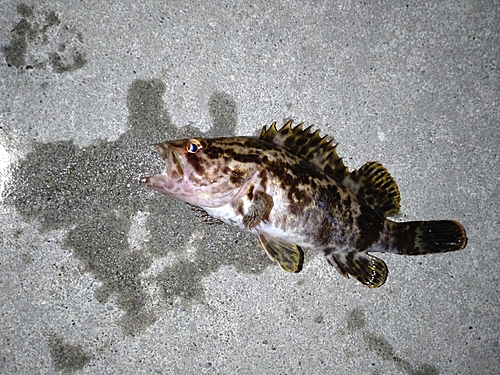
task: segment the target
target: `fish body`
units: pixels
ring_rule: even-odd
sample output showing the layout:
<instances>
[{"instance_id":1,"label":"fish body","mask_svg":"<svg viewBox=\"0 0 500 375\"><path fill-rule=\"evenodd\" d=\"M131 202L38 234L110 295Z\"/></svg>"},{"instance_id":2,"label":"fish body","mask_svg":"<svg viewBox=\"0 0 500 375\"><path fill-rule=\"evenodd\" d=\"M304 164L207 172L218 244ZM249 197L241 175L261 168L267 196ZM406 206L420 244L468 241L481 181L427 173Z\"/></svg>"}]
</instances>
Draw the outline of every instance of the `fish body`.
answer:
<instances>
[{"instance_id":1,"label":"fish body","mask_svg":"<svg viewBox=\"0 0 500 375\"><path fill-rule=\"evenodd\" d=\"M397 184L386 169L377 162L370 162L350 173L338 155L333 140L319 135L319 131L311 132L311 126L303 130L303 124L293 127L290 120L279 131L274 122L267 130L264 126L259 137L199 138L169 141L155 145L165 161L166 168L162 174L141 179L144 186L202 208L210 215L227 223L257 235L268 256L288 272L300 272L303 261L303 250L317 250L324 254L327 261L346 277L352 276L368 287L378 287L384 283L388 273L386 263L369 253L390 252L399 254L414 255L452 251L464 248L467 240L463 226L455 221L447 220L398 223L386 218L399 213L400 197Z\"/></svg>"}]
</instances>

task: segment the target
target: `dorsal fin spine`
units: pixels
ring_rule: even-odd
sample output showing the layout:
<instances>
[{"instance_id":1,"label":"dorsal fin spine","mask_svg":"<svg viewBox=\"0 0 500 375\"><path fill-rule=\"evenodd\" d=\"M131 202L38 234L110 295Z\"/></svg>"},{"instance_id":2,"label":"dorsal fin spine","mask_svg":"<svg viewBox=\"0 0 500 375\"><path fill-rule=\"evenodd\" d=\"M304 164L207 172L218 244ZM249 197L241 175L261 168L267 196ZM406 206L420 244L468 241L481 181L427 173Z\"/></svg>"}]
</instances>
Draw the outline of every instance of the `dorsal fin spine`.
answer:
<instances>
[{"instance_id":1,"label":"dorsal fin spine","mask_svg":"<svg viewBox=\"0 0 500 375\"><path fill-rule=\"evenodd\" d=\"M274 121L268 129L264 127L261 132L259 139L270 142L283 147L295 154L302 157L335 179L342 181L349 173L342 160L337 154L336 149L338 143L334 143L334 139L327 135L321 136L319 129L313 131L313 124L304 128L303 121L296 126L292 127L293 120L289 120L278 130Z\"/></svg>"}]
</instances>

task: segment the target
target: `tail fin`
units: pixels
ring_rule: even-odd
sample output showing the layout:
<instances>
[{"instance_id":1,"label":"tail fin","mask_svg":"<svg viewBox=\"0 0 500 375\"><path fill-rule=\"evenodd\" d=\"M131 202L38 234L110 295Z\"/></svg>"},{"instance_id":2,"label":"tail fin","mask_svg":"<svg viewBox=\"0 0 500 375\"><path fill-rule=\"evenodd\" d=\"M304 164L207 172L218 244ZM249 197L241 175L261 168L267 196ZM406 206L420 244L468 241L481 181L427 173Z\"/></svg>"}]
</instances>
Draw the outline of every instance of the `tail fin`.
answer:
<instances>
[{"instance_id":1,"label":"tail fin","mask_svg":"<svg viewBox=\"0 0 500 375\"><path fill-rule=\"evenodd\" d=\"M397 223L389 221L385 221L389 226L389 239L390 247L388 251L398 254L409 255L418 255L454 251L462 249L466 246L467 240L465 229L461 224L455 221L444 220L442 221L421 221Z\"/></svg>"}]
</instances>

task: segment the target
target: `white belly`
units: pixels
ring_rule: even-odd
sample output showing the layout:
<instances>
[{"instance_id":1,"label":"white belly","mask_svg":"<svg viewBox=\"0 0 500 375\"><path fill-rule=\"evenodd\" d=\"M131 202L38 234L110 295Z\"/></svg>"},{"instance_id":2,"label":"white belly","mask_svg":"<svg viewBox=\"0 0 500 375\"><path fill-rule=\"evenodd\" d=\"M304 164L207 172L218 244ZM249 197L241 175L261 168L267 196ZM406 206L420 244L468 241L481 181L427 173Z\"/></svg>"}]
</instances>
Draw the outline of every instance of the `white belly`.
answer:
<instances>
[{"instance_id":1,"label":"white belly","mask_svg":"<svg viewBox=\"0 0 500 375\"><path fill-rule=\"evenodd\" d=\"M254 234L266 234L272 237L281 239L295 244L303 248L310 248L311 244L305 236L300 234L298 230L283 229L280 225L276 225L276 219L272 213L270 216L269 221L261 222L254 228L246 228L243 223L243 215L236 213L233 207L229 204L215 208L204 208L208 214L230 225Z\"/></svg>"}]
</instances>

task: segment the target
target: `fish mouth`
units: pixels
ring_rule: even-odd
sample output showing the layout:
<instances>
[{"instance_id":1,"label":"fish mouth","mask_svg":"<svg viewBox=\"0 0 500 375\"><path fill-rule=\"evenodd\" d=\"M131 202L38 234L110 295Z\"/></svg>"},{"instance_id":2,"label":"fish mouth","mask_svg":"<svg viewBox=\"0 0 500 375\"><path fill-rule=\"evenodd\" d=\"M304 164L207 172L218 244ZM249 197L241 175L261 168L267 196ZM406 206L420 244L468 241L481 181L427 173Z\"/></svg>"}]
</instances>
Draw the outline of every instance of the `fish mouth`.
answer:
<instances>
[{"instance_id":1,"label":"fish mouth","mask_svg":"<svg viewBox=\"0 0 500 375\"><path fill-rule=\"evenodd\" d=\"M180 180L183 178L184 171L183 165L173 149L168 145L167 141L162 143L154 144L154 146L162 157L164 161L165 167L161 174L141 178L140 182L142 185L155 190L161 190L163 186L167 183Z\"/></svg>"},{"instance_id":2,"label":"fish mouth","mask_svg":"<svg viewBox=\"0 0 500 375\"><path fill-rule=\"evenodd\" d=\"M173 148L169 146L168 141L163 143L159 143L154 145L154 146L163 158L165 164L166 170L166 174L172 179L181 179L183 176L184 165L178 157Z\"/></svg>"}]
</instances>

